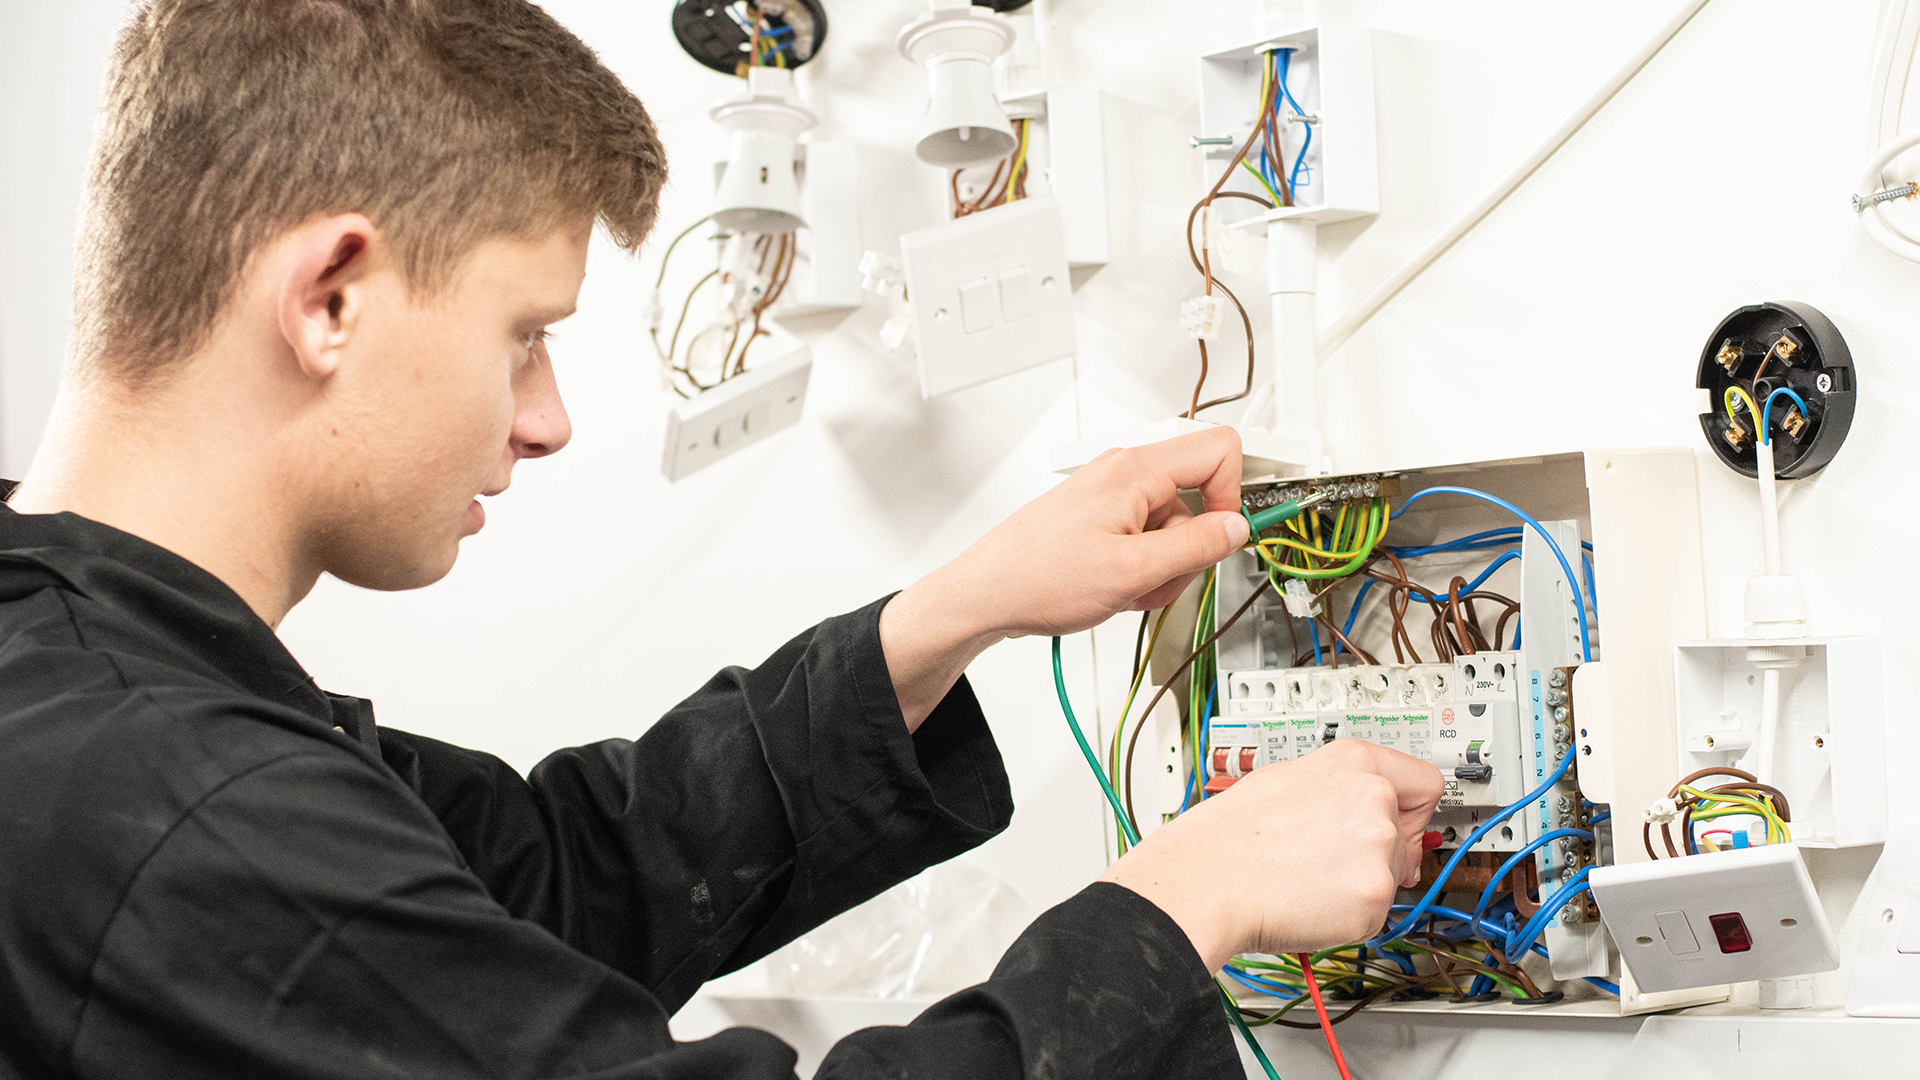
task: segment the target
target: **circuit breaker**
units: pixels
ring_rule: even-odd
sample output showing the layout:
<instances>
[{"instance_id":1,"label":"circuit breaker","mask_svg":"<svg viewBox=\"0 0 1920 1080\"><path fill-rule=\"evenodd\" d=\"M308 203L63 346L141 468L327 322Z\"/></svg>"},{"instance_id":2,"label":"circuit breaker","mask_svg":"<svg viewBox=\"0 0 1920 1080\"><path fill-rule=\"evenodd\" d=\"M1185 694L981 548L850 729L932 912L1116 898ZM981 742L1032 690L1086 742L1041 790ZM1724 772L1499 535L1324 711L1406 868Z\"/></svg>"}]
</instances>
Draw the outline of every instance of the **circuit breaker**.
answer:
<instances>
[{"instance_id":1,"label":"circuit breaker","mask_svg":"<svg viewBox=\"0 0 1920 1080\"><path fill-rule=\"evenodd\" d=\"M1208 751L1216 789L1261 765L1297 758L1339 738L1366 739L1432 763L1442 771L1446 786L1434 824L1445 846L1454 846L1490 812L1519 798L1531 783L1532 742L1522 734L1520 656L1513 652L1486 652L1456 657L1452 662L1403 665L1364 665L1225 672L1222 714L1209 726ZM1493 831L1476 850L1514 850L1526 841L1514 828Z\"/></svg>"}]
</instances>

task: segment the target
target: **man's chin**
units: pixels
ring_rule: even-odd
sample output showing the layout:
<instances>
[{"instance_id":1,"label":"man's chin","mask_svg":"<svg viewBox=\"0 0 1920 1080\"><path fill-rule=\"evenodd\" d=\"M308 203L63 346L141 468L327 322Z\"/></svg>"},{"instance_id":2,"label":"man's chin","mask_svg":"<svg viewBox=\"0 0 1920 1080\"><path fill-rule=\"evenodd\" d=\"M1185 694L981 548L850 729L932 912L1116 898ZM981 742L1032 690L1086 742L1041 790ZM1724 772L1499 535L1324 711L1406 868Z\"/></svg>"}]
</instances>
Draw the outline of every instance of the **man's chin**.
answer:
<instances>
[{"instance_id":1,"label":"man's chin","mask_svg":"<svg viewBox=\"0 0 1920 1080\"><path fill-rule=\"evenodd\" d=\"M400 556L393 546L342 565L328 567L328 572L337 578L359 587L377 591L403 591L421 588L438 582L450 573L458 557L460 537L449 540L432 552L418 551L407 557Z\"/></svg>"}]
</instances>

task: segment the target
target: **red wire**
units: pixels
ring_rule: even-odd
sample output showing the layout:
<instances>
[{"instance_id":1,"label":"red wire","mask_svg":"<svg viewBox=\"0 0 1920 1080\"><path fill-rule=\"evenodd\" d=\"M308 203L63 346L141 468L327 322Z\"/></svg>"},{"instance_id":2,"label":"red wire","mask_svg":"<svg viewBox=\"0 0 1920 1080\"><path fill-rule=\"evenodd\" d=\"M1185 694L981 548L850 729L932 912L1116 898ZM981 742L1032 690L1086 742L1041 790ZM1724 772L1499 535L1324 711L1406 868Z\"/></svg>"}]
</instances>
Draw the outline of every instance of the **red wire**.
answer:
<instances>
[{"instance_id":1,"label":"red wire","mask_svg":"<svg viewBox=\"0 0 1920 1080\"><path fill-rule=\"evenodd\" d=\"M1309 954L1297 954L1309 993L1334 1062L1342 1080L1353 1080L1345 1061L1322 997L1321 992L1314 974Z\"/></svg>"}]
</instances>

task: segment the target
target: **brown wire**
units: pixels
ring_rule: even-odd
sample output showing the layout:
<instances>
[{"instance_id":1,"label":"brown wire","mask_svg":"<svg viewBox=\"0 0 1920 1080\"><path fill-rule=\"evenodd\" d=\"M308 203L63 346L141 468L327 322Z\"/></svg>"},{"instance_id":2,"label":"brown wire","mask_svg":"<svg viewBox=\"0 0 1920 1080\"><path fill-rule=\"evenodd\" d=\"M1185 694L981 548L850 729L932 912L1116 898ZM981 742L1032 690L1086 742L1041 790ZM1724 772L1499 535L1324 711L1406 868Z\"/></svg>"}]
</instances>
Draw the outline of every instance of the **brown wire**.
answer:
<instances>
[{"instance_id":1,"label":"brown wire","mask_svg":"<svg viewBox=\"0 0 1920 1080\"><path fill-rule=\"evenodd\" d=\"M1128 743L1121 781L1126 811L1130 822L1138 829L1138 817L1133 807L1132 766L1139 735L1160 699L1198 657L1252 608L1255 603L1270 587L1270 582L1263 578L1260 584L1230 617L1185 658L1178 667L1158 688L1141 713Z\"/></svg>"},{"instance_id":2,"label":"brown wire","mask_svg":"<svg viewBox=\"0 0 1920 1080\"><path fill-rule=\"evenodd\" d=\"M1251 394L1254 374L1254 340L1250 318L1243 304L1226 284L1213 279L1210 270L1210 260L1202 257L1206 250L1204 245L1196 249L1193 240L1194 225L1199 213L1209 203L1204 201L1195 205L1190 213L1186 228L1190 258L1195 268L1206 277L1210 286L1217 287L1231 302L1240 316L1247 344L1248 366L1245 386L1238 394L1212 399L1202 404L1198 398L1205 382L1210 360L1205 340L1197 341L1201 357L1201 374L1195 385L1187 416L1192 419L1198 411L1245 398ZM1272 205L1259 197L1237 192L1222 192L1219 197L1235 197L1248 199L1268 208Z\"/></svg>"},{"instance_id":3,"label":"brown wire","mask_svg":"<svg viewBox=\"0 0 1920 1080\"><path fill-rule=\"evenodd\" d=\"M1207 194L1198 202L1190 213L1186 230L1190 255L1194 255L1192 239L1193 223L1200 211L1222 196L1225 185L1261 133L1257 124L1249 133ZM1247 323L1249 360L1247 388L1240 394L1209 402L1206 407L1241 399L1251 394L1253 374L1253 348L1250 322L1243 306L1228 288L1221 286ZM1209 361L1205 340L1197 341L1200 355L1200 373L1196 382L1187 416L1190 420L1201 410L1200 395L1208 373ZM1211 268L1209 247L1203 242L1195 259L1204 281L1203 293L1211 295L1216 284ZM1279 92L1277 80L1273 80L1261 107L1262 122L1276 108ZM1223 193L1231 197L1248 198L1272 207L1266 200L1244 193ZM1283 205L1292 205L1289 192L1283 196Z\"/></svg>"}]
</instances>

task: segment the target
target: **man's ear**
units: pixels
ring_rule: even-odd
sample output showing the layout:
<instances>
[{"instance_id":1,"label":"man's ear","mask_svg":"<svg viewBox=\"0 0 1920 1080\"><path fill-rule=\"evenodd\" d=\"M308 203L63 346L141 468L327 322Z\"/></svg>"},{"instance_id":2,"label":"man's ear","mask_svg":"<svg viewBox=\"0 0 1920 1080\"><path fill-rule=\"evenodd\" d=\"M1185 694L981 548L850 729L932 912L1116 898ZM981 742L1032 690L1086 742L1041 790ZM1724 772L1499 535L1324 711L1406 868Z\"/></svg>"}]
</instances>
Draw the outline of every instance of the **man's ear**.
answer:
<instances>
[{"instance_id":1,"label":"man's ear","mask_svg":"<svg viewBox=\"0 0 1920 1080\"><path fill-rule=\"evenodd\" d=\"M341 214L301 226L290 238L292 256L281 282L279 301L280 328L304 374L319 379L330 376L338 366L341 350L350 339L363 314L367 297L364 285L369 274L373 246L379 235L369 220L360 214Z\"/></svg>"}]
</instances>

